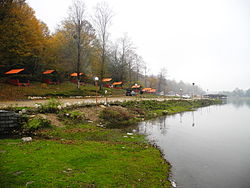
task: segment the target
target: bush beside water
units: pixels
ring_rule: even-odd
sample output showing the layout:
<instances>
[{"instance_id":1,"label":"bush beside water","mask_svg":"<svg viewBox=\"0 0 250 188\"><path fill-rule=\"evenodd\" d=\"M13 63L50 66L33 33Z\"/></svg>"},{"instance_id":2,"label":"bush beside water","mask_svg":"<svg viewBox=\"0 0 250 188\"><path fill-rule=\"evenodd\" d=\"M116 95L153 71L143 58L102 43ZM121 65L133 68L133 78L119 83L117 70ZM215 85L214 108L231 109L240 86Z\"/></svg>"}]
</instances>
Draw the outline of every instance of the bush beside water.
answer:
<instances>
[{"instance_id":1,"label":"bush beside water","mask_svg":"<svg viewBox=\"0 0 250 188\"><path fill-rule=\"evenodd\" d=\"M100 115L100 118L104 120L104 124L105 123L107 127L117 128L130 125L136 122L135 121L134 117L136 117L126 109L118 106L114 106L112 107L108 107L103 110Z\"/></svg>"}]
</instances>

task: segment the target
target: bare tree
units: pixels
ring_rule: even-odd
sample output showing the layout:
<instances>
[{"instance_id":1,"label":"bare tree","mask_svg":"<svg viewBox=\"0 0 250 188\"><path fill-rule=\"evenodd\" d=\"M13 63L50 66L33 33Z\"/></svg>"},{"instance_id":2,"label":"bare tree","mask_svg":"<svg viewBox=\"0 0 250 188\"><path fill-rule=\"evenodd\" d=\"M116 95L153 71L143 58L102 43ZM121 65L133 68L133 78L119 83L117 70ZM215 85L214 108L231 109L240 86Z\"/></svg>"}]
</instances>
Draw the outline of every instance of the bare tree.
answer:
<instances>
[{"instance_id":1,"label":"bare tree","mask_svg":"<svg viewBox=\"0 0 250 188\"><path fill-rule=\"evenodd\" d=\"M158 92L160 92L164 89L165 90L164 86L166 82L167 70L166 68L161 68L161 69L158 75Z\"/></svg>"},{"instance_id":2,"label":"bare tree","mask_svg":"<svg viewBox=\"0 0 250 188\"><path fill-rule=\"evenodd\" d=\"M83 1L78 0L74 0L73 3L73 4L70 8L70 19L73 23L75 27L75 32L73 36L75 38L77 46L77 61L76 65L77 79L77 87L79 90L80 86L80 73L81 59L82 41L81 33L82 33L84 25L86 24L85 21L85 5Z\"/></svg>"},{"instance_id":3,"label":"bare tree","mask_svg":"<svg viewBox=\"0 0 250 188\"><path fill-rule=\"evenodd\" d=\"M128 68L128 77L129 75L128 79L130 83L133 81L132 78L132 74L136 73L138 70L138 77L139 75L139 69L136 68L139 68L139 64L136 63L139 63L139 57L134 50L135 49L131 49L129 50L128 51L128 56L127 60Z\"/></svg>"},{"instance_id":4,"label":"bare tree","mask_svg":"<svg viewBox=\"0 0 250 188\"><path fill-rule=\"evenodd\" d=\"M148 75L148 84L150 88L156 88L157 84L157 79L154 75L150 75L149 77Z\"/></svg>"},{"instance_id":5,"label":"bare tree","mask_svg":"<svg viewBox=\"0 0 250 188\"><path fill-rule=\"evenodd\" d=\"M136 54L135 59L134 66L135 64L135 79L138 83L139 79L139 78L141 74L140 74L142 70L143 65L143 61L142 57Z\"/></svg>"},{"instance_id":6,"label":"bare tree","mask_svg":"<svg viewBox=\"0 0 250 188\"><path fill-rule=\"evenodd\" d=\"M110 58L109 71L111 74L114 81L122 81L124 77L125 73L125 68L123 62L121 60L121 55L119 47L119 43L117 41L116 43L112 45L110 52Z\"/></svg>"},{"instance_id":7,"label":"bare tree","mask_svg":"<svg viewBox=\"0 0 250 188\"><path fill-rule=\"evenodd\" d=\"M96 7L95 8L95 14L93 18L93 23L94 21L95 28L98 34L99 39L101 44L101 48L100 67L101 65L100 74L100 79L102 80L105 74L105 65L106 57L105 59L106 54L108 38L109 36L108 29L111 24L111 21L113 14L107 3L103 2L102 3L98 3Z\"/></svg>"},{"instance_id":8,"label":"bare tree","mask_svg":"<svg viewBox=\"0 0 250 188\"><path fill-rule=\"evenodd\" d=\"M145 61L142 62L142 63L144 78L144 87L147 87L147 73L148 69L147 65Z\"/></svg>"},{"instance_id":9,"label":"bare tree","mask_svg":"<svg viewBox=\"0 0 250 188\"><path fill-rule=\"evenodd\" d=\"M121 48L121 57L122 73L123 73L122 77L124 80L125 76L125 72L128 72L129 82L131 82L131 75L132 65L133 57L133 53L132 53L134 49L133 45L130 39L127 35L128 34L123 34L125 35L121 38L119 40Z\"/></svg>"}]
</instances>

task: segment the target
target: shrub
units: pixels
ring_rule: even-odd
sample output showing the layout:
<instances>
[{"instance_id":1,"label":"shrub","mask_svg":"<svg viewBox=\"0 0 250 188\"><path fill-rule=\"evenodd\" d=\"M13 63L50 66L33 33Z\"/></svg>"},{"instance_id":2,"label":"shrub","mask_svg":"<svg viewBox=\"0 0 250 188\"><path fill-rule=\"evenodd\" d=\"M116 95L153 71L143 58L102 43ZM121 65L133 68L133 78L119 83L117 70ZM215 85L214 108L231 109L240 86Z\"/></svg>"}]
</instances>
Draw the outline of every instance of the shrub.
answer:
<instances>
[{"instance_id":1,"label":"shrub","mask_svg":"<svg viewBox=\"0 0 250 188\"><path fill-rule=\"evenodd\" d=\"M135 122L134 115L130 113L125 109L121 107L115 106L111 107L108 107L103 110L100 114L100 118L104 120L104 122L108 128L109 127L118 128L118 127L130 125L134 123Z\"/></svg>"},{"instance_id":2,"label":"shrub","mask_svg":"<svg viewBox=\"0 0 250 188\"><path fill-rule=\"evenodd\" d=\"M65 118L76 121L81 121L86 119L85 116L85 114L84 113L77 110L72 110L74 111L64 111L64 112L59 114L60 119L61 118Z\"/></svg>"},{"instance_id":3,"label":"shrub","mask_svg":"<svg viewBox=\"0 0 250 188\"><path fill-rule=\"evenodd\" d=\"M51 127L50 121L41 117L33 117L35 118L28 119L28 120L25 124L24 122L23 128L25 132L31 132L37 130L41 128L46 128Z\"/></svg>"},{"instance_id":4,"label":"shrub","mask_svg":"<svg viewBox=\"0 0 250 188\"><path fill-rule=\"evenodd\" d=\"M60 102L58 100L51 98L53 99L50 99L47 103L41 104L39 104L38 109L39 112L42 113L55 113L59 112L59 109L60 111L62 107Z\"/></svg>"},{"instance_id":5,"label":"shrub","mask_svg":"<svg viewBox=\"0 0 250 188\"><path fill-rule=\"evenodd\" d=\"M146 115L145 110L145 109L134 107L135 108L131 108L131 109L134 113L139 115L140 117L144 117Z\"/></svg>"}]
</instances>

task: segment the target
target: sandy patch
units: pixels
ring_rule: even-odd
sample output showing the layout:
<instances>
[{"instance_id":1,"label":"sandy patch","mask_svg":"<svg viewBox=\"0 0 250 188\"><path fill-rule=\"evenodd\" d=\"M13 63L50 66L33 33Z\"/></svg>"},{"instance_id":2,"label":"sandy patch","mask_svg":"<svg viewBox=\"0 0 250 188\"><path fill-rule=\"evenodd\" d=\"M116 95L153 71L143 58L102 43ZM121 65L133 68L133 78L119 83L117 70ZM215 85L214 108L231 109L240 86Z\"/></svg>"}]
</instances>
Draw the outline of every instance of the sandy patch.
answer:
<instances>
[{"instance_id":1,"label":"sandy patch","mask_svg":"<svg viewBox=\"0 0 250 188\"><path fill-rule=\"evenodd\" d=\"M80 108L76 110L83 112L86 118L87 119L94 122L99 122L100 118L99 120L99 116L100 112L104 109L102 108L98 106L99 107L92 107Z\"/></svg>"},{"instance_id":2,"label":"sandy patch","mask_svg":"<svg viewBox=\"0 0 250 188\"><path fill-rule=\"evenodd\" d=\"M59 122L58 118L56 114L40 114L37 116L39 116L48 120L51 121L51 124L56 126L59 127L64 127L64 125L60 120Z\"/></svg>"}]
</instances>

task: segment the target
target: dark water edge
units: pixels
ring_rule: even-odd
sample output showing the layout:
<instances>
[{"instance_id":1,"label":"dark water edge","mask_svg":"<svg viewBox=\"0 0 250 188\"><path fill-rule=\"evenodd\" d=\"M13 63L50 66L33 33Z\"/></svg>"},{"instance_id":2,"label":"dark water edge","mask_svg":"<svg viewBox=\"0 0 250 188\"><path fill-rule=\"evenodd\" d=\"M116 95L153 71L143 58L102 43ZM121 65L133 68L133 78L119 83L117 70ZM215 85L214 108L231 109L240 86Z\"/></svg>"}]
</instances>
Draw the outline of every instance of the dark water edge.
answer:
<instances>
[{"instance_id":1,"label":"dark water edge","mask_svg":"<svg viewBox=\"0 0 250 188\"><path fill-rule=\"evenodd\" d=\"M172 178L177 182L177 187L190 188L215 188L219 187L238 188L250 188L250 100L243 100L229 99L228 103L223 105L217 105L201 108L194 112L187 112L178 114L171 116L161 117L154 120L140 123L139 128L140 132L148 135L148 139L156 144L162 151L172 166Z\"/></svg>"}]
</instances>

